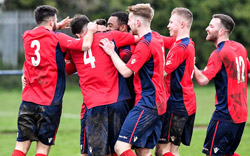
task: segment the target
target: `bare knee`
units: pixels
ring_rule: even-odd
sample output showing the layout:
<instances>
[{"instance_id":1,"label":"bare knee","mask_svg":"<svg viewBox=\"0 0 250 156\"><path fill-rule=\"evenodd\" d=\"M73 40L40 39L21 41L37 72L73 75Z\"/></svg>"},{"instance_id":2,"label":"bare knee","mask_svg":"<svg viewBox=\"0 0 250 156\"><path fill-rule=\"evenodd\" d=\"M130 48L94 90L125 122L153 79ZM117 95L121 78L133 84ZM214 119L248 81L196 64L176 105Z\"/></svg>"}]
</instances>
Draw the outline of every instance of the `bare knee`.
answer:
<instances>
[{"instance_id":1,"label":"bare knee","mask_svg":"<svg viewBox=\"0 0 250 156\"><path fill-rule=\"evenodd\" d=\"M29 140L21 142L17 141L16 144L16 145L15 149L21 151L25 154L27 154L28 151L30 147L31 143L31 141Z\"/></svg>"},{"instance_id":2,"label":"bare knee","mask_svg":"<svg viewBox=\"0 0 250 156\"><path fill-rule=\"evenodd\" d=\"M137 148L135 149L137 156L148 156L152 155L152 150L148 148Z\"/></svg>"},{"instance_id":3,"label":"bare knee","mask_svg":"<svg viewBox=\"0 0 250 156\"><path fill-rule=\"evenodd\" d=\"M120 155L127 150L131 149L132 145L128 143L123 142L118 140L116 143L114 148L117 155Z\"/></svg>"},{"instance_id":4,"label":"bare knee","mask_svg":"<svg viewBox=\"0 0 250 156\"><path fill-rule=\"evenodd\" d=\"M36 153L39 153L47 155L49 154L50 148L52 146L46 145L44 144L39 141L38 140Z\"/></svg>"}]
</instances>

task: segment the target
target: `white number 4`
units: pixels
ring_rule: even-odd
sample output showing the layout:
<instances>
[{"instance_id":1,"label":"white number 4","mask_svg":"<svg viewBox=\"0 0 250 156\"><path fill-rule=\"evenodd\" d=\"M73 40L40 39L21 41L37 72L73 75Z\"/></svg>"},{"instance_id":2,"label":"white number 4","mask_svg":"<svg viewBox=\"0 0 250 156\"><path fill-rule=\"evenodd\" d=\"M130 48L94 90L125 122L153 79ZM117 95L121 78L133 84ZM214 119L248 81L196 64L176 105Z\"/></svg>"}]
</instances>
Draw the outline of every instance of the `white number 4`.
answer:
<instances>
[{"instance_id":1,"label":"white number 4","mask_svg":"<svg viewBox=\"0 0 250 156\"><path fill-rule=\"evenodd\" d=\"M40 63L40 52L39 54L40 46L40 42L37 40L33 40L31 44L31 48L34 48L36 45L35 54L37 59L35 61L35 57L31 57L31 61L34 66L38 66Z\"/></svg>"},{"instance_id":2,"label":"white number 4","mask_svg":"<svg viewBox=\"0 0 250 156\"><path fill-rule=\"evenodd\" d=\"M84 58L84 63L85 65L90 63L91 64L91 68L95 68L95 58L92 54L92 52L90 48L88 51L84 51L84 55L83 58L84 56L83 60ZM87 59L87 55L88 53L88 57Z\"/></svg>"},{"instance_id":3,"label":"white number 4","mask_svg":"<svg viewBox=\"0 0 250 156\"><path fill-rule=\"evenodd\" d=\"M236 57L236 61L237 71L237 79L238 83L243 82L245 82L245 66L244 61L242 57L243 56L239 56L239 58ZM240 68L241 66L241 70L240 72Z\"/></svg>"}]
</instances>

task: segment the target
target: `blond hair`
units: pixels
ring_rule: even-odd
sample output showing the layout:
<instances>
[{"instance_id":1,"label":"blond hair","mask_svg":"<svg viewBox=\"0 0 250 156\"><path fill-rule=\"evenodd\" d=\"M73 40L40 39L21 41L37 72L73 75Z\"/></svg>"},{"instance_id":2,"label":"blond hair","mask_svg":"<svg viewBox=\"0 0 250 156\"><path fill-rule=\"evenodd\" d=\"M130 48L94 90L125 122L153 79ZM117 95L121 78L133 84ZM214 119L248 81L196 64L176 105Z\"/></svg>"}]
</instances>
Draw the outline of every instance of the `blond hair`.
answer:
<instances>
[{"instance_id":1,"label":"blond hair","mask_svg":"<svg viewBox=\"0 0 250 156\"><path fill-rule=\"evenodd\" d=\"M139 4L133 5L128 7L127 9L129 12L134 14L135 15L140 16L147 20L150 23L152 21L154 14L154 10L150 5L149 3L141 3Z\"/></svg>"},{"instance_id":2,"label":"blond hair","mask_svg":"<svg viewBox=\"0 0 250 156\"><path fill-rule=\"evenodd\" d=\"M184 18L187 22L187 26L190 28L192 24L193 19L193 15L191 11L190 10L186 8L179 7L174 9L173 9L171 13L171 15L176 14Z\"/></svg>"}]
</instances>

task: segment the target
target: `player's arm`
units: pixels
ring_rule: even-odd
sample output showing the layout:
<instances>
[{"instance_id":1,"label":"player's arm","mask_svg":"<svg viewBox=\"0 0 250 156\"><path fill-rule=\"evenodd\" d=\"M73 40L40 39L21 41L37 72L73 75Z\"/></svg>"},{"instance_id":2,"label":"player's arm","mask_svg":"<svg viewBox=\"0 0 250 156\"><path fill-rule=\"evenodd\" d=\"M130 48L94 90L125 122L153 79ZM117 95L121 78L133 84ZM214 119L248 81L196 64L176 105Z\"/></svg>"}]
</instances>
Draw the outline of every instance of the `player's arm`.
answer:
<instances>
[{"instance_id":1,"label":"player's arm","mask_svg":"<svg viewBox=\"0 0 250 156\"><path fill-rule=\"evenodd\" d=\"M198 84L202 86L205 85L207 85L209 81L209 80L195 65L194 68L194 77Z\"/></svg>"},{"instance_id":2,"label":"player's arm","mask_svg":"<svg viewBox=\"0 0 250 156\"><path fill-rule=\"evenodd\" d=\"M130 77L133 73L133 71L126 66L126 65L120 58L114 50L114 46L115 47L113 42L108 40L107 38L101 40L99 46L100 44L100 48L101 46L105 52L110 56L113 62L113 63L121 75L126 78Z\"/></svg>"},{"instance_id":3,"label":"player's arm","mask_svg":"<svg viewBox=\"0 0 250 156\"><path fill-rule=\"evenodd\" d=\"M71 19L68 17L66 17L66 18L56 24L56 28L57 30L62 29L69 29L70 27L69 26Z\"/></svg>"},{"instance_id":4,"label":"player's arm","mask_svg":"<svg viewBox=\"0 0 250 156\"><path fill-rule=\"evenodd\" d=\"M93 41L93 35L97 30L98 32L98 29L97 24L93 23L94 22L89 22L87 26L87 32L85 36L84 37L82 47L82 51L86 51L90 49Z\"/></svg>"},{"instance_id":5,"label":"player's arm","mask_svg":"<svg viewBox=\"0 0 250 156\"><path fill-rule=\"evenodd\" d=\"M65 66L66 76L71 75L77 71L75 65L69 52L67 52L64 61L65 59Z\"/></svg>"}]
</instances>

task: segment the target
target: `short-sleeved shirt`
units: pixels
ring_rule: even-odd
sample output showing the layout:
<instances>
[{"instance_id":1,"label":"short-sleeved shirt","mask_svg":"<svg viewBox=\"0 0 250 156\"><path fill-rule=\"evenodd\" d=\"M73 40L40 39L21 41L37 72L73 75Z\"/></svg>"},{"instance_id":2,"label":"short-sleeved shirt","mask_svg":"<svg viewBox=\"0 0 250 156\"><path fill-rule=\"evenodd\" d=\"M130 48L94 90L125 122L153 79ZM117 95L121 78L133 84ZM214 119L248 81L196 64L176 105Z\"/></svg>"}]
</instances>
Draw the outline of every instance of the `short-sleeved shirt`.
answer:
<instances>
[{"instance_id":1,"label":"short-sleeved shirt","mask_svg":"<svg viewBox=\"0 0 250 156\"><path fill-rule=\"evenodd\" d=\"M247 71L249 71L249 62L247 58L247 51L242 44L229 40L219 43L217 49L211 54L206 67L202 72L209 80L214 79L215 86L216 90L215 101L215 106L216 108L213 114L212 119L222 121L238 123L246 122L248 113L247 100Z\"/></svg>"},{"instance_id":2,"label":"short-sleeved shirt","mask_svg":"<svg viewBox=\"0 0 250 156\"><path fill-rule=\"evenodd\" d=\"M149 32L142 37L136 47L135 50L126 66L134 72L134 85L136 96L135 105L149 108L158 110L158 114L160 115L166 112L166 97L163 79L164 56L165 54L163 41L161 36L156 32Z\"/></svg>"},{"instance_id":3,"label":"short-sleeved shirt","mask_svg":"<svg viewBox=\"0 0 250 156\"><path fill-rule=\"evenodd\" d=\"M193 84L192 79L194 68L194 59L195 55L194 42L189 38L184 38L173 42L173 38L167 37L163 37L164 41L165 48L169 49L165 62L165 69L164 69L167 74L165 78L165 82L167 98L167 111L173 112L177 112L182 114L186 114L190 116L196 112L196 98Z\"/></svg>"},{"instance_id":4,"label":"short-sleeved shirt","mask_svg":"<svg viewBox=\"0 0 250 156\"><path fill-rule=\"evenodd\" d=\"M85 103L88 109L99 106L106 105L118 102L124 100L130 99L130 96L128 88L126 84L126 80L119 74L112 61L110 57L103 50L99 45L102 38L107 38L115 43L115 49L118 54L118 48L122 46L133 44L136 42L133 35L129 33L125 33L118 31L110 31L103 33L98 33L94 34L94 39L91 48L87 51L82 52L78 51L70 51L70 54L75 65L78 73L80 86Z\"/></svg>"},{"instance_id":5,"label":"short-sleeved shirt","mask_svg":"<svg viewBox=\"0 0 250 156\"><path fill-rule=\"evenodd\" d=\"M62 33L57 33L49 30L43 27L38 27L34 29L24 32L23 37L24 46L25 54L25 60L23 69L27 82L22 94L22 101L32 102L36 104L45 105L58 105L62 103L62 99L65 89L65 69L64 56L63 52L67 51L67 49L81 50L83 41L83 39L76 39L66 35Z\"/></svg>"}]
</instances>

